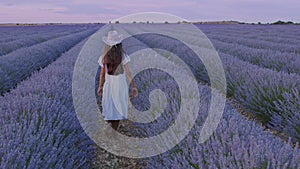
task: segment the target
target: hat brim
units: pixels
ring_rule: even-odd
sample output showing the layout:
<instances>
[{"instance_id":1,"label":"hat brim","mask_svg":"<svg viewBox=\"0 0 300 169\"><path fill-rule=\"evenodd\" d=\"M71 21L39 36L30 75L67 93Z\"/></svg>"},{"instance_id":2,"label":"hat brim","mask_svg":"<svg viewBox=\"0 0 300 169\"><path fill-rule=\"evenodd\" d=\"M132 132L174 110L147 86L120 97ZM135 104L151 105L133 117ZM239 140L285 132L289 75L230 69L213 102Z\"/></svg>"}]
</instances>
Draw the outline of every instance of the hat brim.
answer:
<instances>
[{"instance_id":1,"label":"hat brim","mask_svg":"<svg viewBox=\"0 0 300 169\"><path fill-rule=\"evenodd\" d=\"M118 39L114 41L109 40L107 36L102 37L103 42L108 45L111 46L115 45L122 42L122 34L120 34Z\"/></svg>"}]
</instances>

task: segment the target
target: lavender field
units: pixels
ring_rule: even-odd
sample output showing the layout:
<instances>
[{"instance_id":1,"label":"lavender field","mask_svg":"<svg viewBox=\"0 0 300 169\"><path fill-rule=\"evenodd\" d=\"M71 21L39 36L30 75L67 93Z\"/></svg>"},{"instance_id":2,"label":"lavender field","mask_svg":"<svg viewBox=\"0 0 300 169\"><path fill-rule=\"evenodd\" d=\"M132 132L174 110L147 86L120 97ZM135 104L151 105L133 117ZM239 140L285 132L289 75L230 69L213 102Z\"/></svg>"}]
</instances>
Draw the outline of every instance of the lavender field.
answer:
<instances>
[{"instance_id":1,"label":"lavender field","mask_svg":"<svg viewBox=\"0 0 300 169\"><path fill-rule=\"evenodd\" d=\"M108 162L101 162L101 156L108 156L108 152L104 152L88 136L81 127L76 115L72 98L72 79L73 71L77 57L86 40L99 29L102 25L81 24L83 25L59 25L24 27L19 26L11 27L0 27L0 139L0 168L189 168L193 169L208 168L262 168L285 168L300 169L300 161L300 31L299 26L287 25L196 25L209 39L217 50L223 64L227 83L227 99L224 112L216 130L210 138L204 143L200 144L197 137L207 116L210 99L210 81L203 63L193 60L192 54L186 52L185 46L178 46L173 39L155 34L133 35L136 30L142 30L146 32L154 28L164 31L177 33L188 38L197 45L193 32L181 32L178 28L181 24L111 24L108 29L115 29L130 36L122 42L125 50L129 55L141 49L150 49L164 57L169 58L166 54L162 53L157 49L165 49L179 56L190 66L196 79L201 99L199 103L200 108L196 122L189 133L180 143L170 150L162 154L142 159L132 165L132 161L115 156L109 156ZM152 90L159 89L167 93L167 104L165 113L155 121L148 124L132 122L130 128L125 122L123 127L128 129L125 134L137 137L153 136L165 130L173 122L177 115L179 107L173 101L180 97L176 93L178 87L172 78L157 70L153 70L148 73L140 73L135 77L139 92L139 97L131 100L132 105L142 110L150 108L149 95ZM181 75L183 82L185 76Z\"/></svg>"}]
</instances>

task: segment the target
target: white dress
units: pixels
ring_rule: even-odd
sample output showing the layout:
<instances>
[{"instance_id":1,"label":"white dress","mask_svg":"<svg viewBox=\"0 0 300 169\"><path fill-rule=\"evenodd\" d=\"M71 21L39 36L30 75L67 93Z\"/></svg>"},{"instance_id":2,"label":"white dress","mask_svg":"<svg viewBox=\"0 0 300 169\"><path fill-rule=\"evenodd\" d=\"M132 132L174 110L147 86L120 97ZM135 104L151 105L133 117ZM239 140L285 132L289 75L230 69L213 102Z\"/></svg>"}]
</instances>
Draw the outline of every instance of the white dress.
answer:
<instances>
[{"instance_id":1,"label":"white dress","mask_svg":"<svg viewBox=\"0 0 300 169\"><path fill-rule=\"evenodd\" d=\"M123 74L115 75L109 75L106 70L105 75L105 81L103 86L102 105L102 115L104 116L104 120L120 120L127 119L128 113L128 84L127 84L125 71L125 69ZM122 58L122 65L124 65L130 61L130 58L125 52ZM103 57L104 56L100 56L98 62L101 67L103 67L102 61Z\"/></svg>"}]
</instances>

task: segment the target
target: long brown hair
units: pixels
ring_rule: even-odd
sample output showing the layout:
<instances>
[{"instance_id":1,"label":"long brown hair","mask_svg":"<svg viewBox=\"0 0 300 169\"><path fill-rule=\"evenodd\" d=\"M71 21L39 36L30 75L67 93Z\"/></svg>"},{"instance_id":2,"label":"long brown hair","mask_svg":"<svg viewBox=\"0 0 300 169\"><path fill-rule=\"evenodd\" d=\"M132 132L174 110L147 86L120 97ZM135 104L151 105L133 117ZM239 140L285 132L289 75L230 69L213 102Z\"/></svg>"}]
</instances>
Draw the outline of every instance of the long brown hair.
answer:
<instances>
[{"instance_id":1,"label":"long brown hair","mask_svg":"<svg viewBox=\"0 0 300 169\"><path fill-rule=\"evenodd\" d=\"M104 51L104 56L102 61L103 65L106 65L107 69L107 73L111 75L116 75L120 74L124 72L123 67L121 64L122 60L123 52L122 43L118 43L118 44L111 46L105 44Z\"/></svg>"}]
</instances>

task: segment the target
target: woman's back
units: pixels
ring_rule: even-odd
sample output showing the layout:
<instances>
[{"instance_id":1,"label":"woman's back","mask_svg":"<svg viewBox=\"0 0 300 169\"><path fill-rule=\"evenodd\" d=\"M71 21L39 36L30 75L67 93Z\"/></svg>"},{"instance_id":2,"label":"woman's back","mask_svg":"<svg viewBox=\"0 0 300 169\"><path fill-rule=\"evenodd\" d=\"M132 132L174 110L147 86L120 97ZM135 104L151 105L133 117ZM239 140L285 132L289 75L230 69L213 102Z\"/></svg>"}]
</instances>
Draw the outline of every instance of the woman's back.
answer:
<instances>
[{"instance_id":1,"label":"woman's back","mask_svg":"<svg viewBox=\"0 0 300 169\"><path fill-rule=\"evenodd\" d=\"M122 44L120 43L108 48L107 49L102 62L104 66L105 64L107 72L106 70L106 72L110 75L118 75L124 73L124 70L122 64L121 65L123 58L123 53Z\"/></svg>"}]
</instances>

